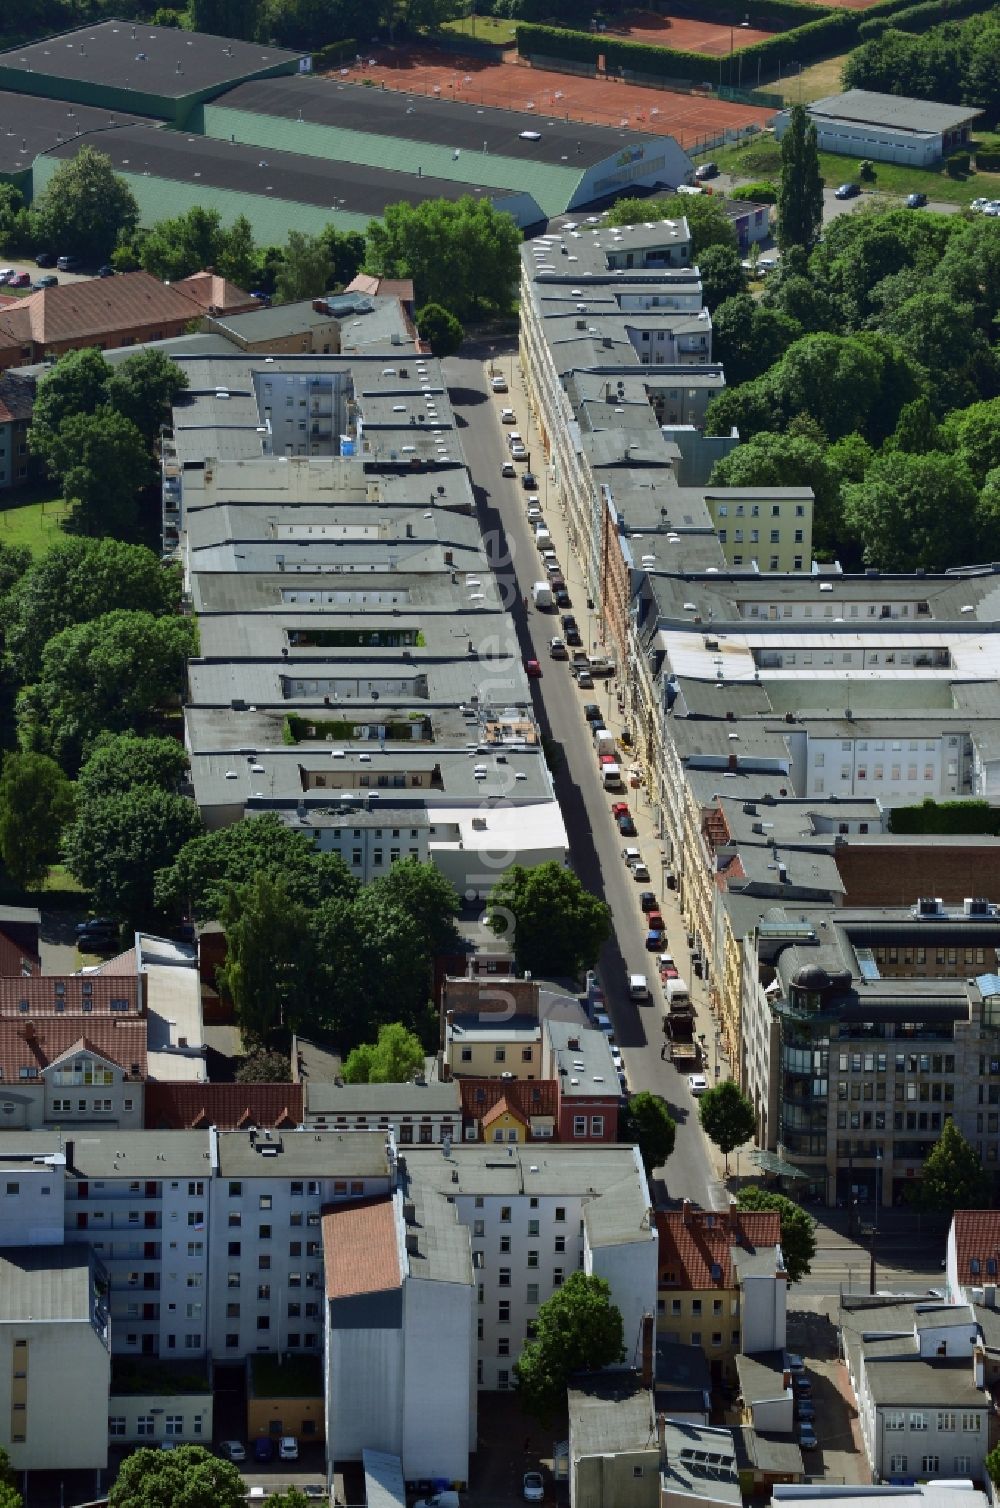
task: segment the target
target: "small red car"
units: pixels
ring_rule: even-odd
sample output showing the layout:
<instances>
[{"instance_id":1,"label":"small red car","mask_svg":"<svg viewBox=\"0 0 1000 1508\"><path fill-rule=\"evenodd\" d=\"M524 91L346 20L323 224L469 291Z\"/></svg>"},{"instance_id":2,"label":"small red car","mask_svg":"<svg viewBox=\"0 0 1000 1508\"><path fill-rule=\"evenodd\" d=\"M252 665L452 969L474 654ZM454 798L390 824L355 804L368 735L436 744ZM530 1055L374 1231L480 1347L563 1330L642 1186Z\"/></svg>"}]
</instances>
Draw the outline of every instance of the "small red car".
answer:
<instances>
[{"instance_id":1,"label":"small red car","mask_svg":"<svg viewBox=\"0 0 1000 1508\"><path fill-rule=\"evenodd\" d=\"M616 821L622 816L629 816L631 815L628 803L619 801L612 804L611 809L611 814Z\"/></svg>"},{"instance_id":2,"label":"small red car","mask_svg":"<svg viewBox=\"0 0 1000 1508\"><path fill-rule=\"evenodd\" d=\"M528 678L541 678L542 674L542 670L538 659L530 658L525 661L525 671Z\"/></svg>"}]
</instances>

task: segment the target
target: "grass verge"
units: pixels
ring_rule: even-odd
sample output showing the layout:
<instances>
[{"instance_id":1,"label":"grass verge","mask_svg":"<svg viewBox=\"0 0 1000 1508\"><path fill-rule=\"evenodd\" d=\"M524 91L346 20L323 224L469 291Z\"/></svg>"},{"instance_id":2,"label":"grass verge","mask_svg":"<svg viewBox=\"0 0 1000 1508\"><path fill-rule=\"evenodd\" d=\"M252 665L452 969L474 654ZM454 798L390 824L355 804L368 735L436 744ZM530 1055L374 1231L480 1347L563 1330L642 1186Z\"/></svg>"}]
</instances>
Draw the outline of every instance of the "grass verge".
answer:
<instances>
[{"instance_id":1,"label":"grass verge","mask_svg":"<svg viewBox=\"0 0 1000 1508\"><path fill-rule=\"evenodd\" d=\"M63 537L59 522L70 512L67 504L60 498L50 496L40 497L36 489L26 494L23 501L18 498L0 510L0 543L26 546L36 559L41 558Z\"/></svg>"},{"instance_id":2,"label":"grass verge","mask_svg":"<svg viewBox=\"0 0 1000 1508\"><path fill-rule=\"evenodd\" d=\"M516 23L512 20L486 16L468 16L443 23L441 30L467 36L474 40L503 45L513 45L515 41Z\"/></svg>"}]
</instances>

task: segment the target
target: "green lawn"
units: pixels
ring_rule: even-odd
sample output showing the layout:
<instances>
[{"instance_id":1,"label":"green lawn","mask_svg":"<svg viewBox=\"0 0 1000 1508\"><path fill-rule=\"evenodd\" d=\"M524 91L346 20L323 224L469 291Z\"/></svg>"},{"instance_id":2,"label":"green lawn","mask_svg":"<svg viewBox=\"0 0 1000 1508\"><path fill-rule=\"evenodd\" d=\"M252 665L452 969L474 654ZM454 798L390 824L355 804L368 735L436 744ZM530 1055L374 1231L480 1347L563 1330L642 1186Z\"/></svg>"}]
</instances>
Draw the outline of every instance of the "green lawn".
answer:
<instances>
[{"instance_id":1,"label":"green lawn","mask_svg":"<svg viewBox=\"0 0 1000 1508\"><path fill-rule=\"evenodd\" d=\"M912 192L923 191L931 200L966 205L978 196L991 197L1000 196L1000 173L971 173L963 180L951 178L943 168L918 169L896 164L875 163L876 181L864 187L865 194L884 195L901 198ZM724 170L743 182L769 177L776 179L780 172L780 145L769 135L762 135L743 145L717 148L706 154ZM820 169L828 188L849 180L858 181L858 158L820 152Z\"/></svg>"},{"instance_id":2,"label":"green lawn","mask_svg":"<svg viewBox=\"0 0 1000 1508\"><path fill-rule=\"evenodd\" d=\"M769 92L781 93L787 105L798 103L806 104L842 91L842 68L849 54L845 53L812 65L778 82L773 81L761 86Z\"/></svg>"},{"instance_id":3,"label":"green lawn","mask_svg":"<svg viewBox=\"0 0 1000 1508\"><path fill-rule=\"evenodd\" d=\"M444 23L441 30L468 36L475 40L507 46L515 43L516 21L488 16L468 16Z\"/></svg>"},{"instance_id":4,"label":"green lawn","mask_svg":"<svg viewBox=\"0 0 1000 1508\"><path fill-rule=\"evenodd\" d=\"M0 542L26 546L36 558L43 557L62 536L58 523L69 511L62 499L50 497L40 498L36 489L25 501L15 501L0 510Z\"/></svg>"}]
</instances>

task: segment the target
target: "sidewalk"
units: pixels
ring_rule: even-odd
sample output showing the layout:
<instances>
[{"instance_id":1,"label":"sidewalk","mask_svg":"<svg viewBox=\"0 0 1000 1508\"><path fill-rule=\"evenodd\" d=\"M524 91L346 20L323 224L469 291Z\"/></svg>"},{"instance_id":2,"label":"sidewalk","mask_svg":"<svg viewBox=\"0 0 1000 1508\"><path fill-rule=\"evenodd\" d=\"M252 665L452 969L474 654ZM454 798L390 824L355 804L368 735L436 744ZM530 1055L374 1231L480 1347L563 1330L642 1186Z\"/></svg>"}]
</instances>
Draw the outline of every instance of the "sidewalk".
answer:
<instances>
[{"instance_id":1,"label":"sidewalk","mask_svg":"<svg viewBox=\"0 0 1000 1508\"><path fill-rule=\"evenodd\" d=\"M529 453L529 465L536 475L543 516L562 568L584 646L591 653L607 653L598 612L587 607L588 595L581 564L571 544L565 505L561 504L527 395L519 360L500 354L483 362L488 388L491 364L507 378L510 392L495 399L498 405L513 408L516 421L514 427L522 436ZM645 785L629 786L626 795L638 832L633 841L645 857L666 925L667 945L689 987L695 1013L695 1032L705 1038L703 1071L711 1086L729 1075L729 1065L718 1038L705 983L694 975L687 943L687 931L676 892L663 884L664 869L670 865L670 847L661 837ZM705 1143L718 1183L733 1193L756 1169L747 1156L753 1144L740 1149L740 1177L736 1179L737 1152L730 1153L730 1177L725 1177L725 1158L706 1137ZM596 683L592 699L600 702L606 725L619 741L626 724L617 702L613 682ZM558 621L553 619L552 633L558 633Z\"/></svg>"}]
</instances>

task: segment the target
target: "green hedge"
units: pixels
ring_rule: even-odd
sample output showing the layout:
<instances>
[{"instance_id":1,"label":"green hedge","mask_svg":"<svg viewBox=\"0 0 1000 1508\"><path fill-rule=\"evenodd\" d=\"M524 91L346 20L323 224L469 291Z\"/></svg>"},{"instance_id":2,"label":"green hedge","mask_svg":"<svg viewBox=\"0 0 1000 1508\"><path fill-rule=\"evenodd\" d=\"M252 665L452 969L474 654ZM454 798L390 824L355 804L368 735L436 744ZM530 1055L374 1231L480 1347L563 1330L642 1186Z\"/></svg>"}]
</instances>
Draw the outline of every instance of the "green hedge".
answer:
<instances>
[{"instance_id":1,"label":"green hedge","mask_svg":"<svg viewBox=\"0 0 1000 1508\"><path fill-rule=\"evenodd\" d=\"M353 60L358 55L359 49L356 40L348 38L327 45L313 53L312 57L313 69L318 72L342 63L346 59Z\"/></svg>"},{"instance_id":2,"label":"green hedge","mask_svg":"<svg viewBox=\"0 0 1000 1508\"><path fill-rule=\"evenodd\" d=\"M977 171L1000 172L1000 151L994 150L978 150L974 152L976 166Z\"/></svg>"},{"instance_id":3,"label":"green hedge","mask_svg":"<svg viewBox=\"0 0 1000 1508\"><path fill-rule=\"evenodd\" d=\"M928 798L919 806L894 808L891 813L891 831L898 834L1000 835L1000 809L980 800L958 801L938 803Z\"/></svg>"},{"instance_id":4,"label":"green hedge","mask_svg":"<svg viewBox=\"0 0 1000 1508\"><path fill-rule=\"evenodd\" d=\"M993 9L996 0L920 0L915 5L906 0L902 7L891 14L879 14L881 7L874 7L866 13L858 28L859 42L869 41L882 35L890 26L895 29L916 33L924 31L931 26Z\"/></svg>"}]
</instances>

